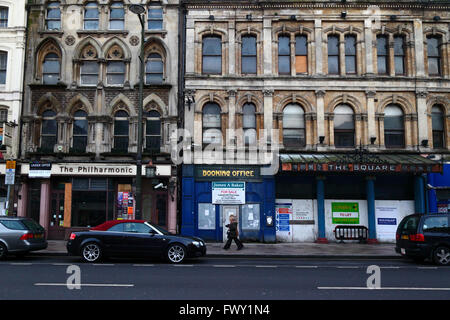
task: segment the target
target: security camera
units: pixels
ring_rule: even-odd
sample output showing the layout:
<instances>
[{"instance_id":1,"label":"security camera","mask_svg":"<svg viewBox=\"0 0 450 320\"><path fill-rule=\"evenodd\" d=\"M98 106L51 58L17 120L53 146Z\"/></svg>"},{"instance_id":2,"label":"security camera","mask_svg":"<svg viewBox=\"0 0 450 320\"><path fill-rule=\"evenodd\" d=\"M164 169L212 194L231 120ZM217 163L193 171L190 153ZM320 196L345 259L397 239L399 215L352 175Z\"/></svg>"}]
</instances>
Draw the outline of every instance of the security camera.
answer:
<instances>
[{"instance_id":1,"label":"security camera","mask_svg":"<svg viewBox=\"0 0 450 320\"><path fill-rule=\"evenodd\" d=\"M163 183L161 183L157 184L155 187L154 185L154 189L158 189L161 188L166 189L167 188L166 185L165 187Z\"/></svg>"}]
</instances>

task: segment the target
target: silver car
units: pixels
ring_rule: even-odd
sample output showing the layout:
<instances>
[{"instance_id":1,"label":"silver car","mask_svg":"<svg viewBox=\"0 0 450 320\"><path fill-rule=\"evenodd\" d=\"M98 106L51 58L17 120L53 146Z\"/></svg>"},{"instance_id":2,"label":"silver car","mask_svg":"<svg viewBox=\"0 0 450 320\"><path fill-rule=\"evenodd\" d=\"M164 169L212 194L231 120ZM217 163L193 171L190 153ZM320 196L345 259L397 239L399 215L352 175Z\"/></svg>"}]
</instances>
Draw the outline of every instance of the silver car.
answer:
<instances>
[{"instance_id":1,"label":"silver car","mask_svg":"<svg viewBox=\"0 0 450 320\"><path fill-rule=\"evenodd\" d=\"M0 219L0 259L4 259L7 254L14 254L20 256L22 256L29 252L47 248L47 242L45 238L45 229L40 225L30 218L1 216Z\"/></svg>"}]
</instances>

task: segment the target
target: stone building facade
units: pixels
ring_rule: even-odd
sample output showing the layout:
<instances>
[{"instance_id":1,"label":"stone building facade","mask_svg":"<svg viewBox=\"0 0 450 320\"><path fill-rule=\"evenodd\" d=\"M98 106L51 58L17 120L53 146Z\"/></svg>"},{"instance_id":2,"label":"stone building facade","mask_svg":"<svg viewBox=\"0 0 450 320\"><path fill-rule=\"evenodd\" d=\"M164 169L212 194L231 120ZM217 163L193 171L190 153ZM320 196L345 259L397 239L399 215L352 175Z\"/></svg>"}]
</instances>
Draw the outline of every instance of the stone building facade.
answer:
<instances>
[{"instance_id":1,"label":"stone building facade","mask_svg":"<svg viewBox=\"0 0 450 320\"><path fill-rule=\"evenodd\" d=\"M184 128L192 135L191 156L183 167L183 180L187 187L183 189L183 224L186 232L221 240L228 210L242 219L242 236L262 241L273 241L275 237L289 241L325 241L332 238L336 219L331 203L345 201L359 205L358 223L368 226L371 240L379 239L377 228L378 208L393 206L397 223L404 214L424 211L424 176L420 164L433 165L430 160L448 152L450 147L450 23L449 4L441 1L432 1L422 4L412 1L374 1L368 4L357 1L259 1L195 1L185 1L186 10L185 91ZM235 160L229 162L213 159L204 150L206 142L228 152L234 148L240 135L248 133L246 149L259 145L263 134L265 128L272 148L276 144L280 154L280 170L272 177L265 176L247 185L246 196L255 195L253 201L235 202L235 207L224 206L212 194L211 178L208 182L198 175L198 171L216 162L236 166L261 165L258 161ZM375 163L403 167L403 173L390 174L376 169L363 174L355 174L355 165ZM280 224L277 203L288 203L291 216L284 227ZM205 228L201 225L212 209L217 219ZM241 132L234 141L227 138L229 131ZM392 180L401 183L392 190ZM255 205L259 207L257 212L249 209ZM406 189L404 194L395 190ZM420 154L431 155L426 159ZM300 212L297 217L291 212Z\"/></svg>"},{"instance_id":2,"label":"stone building facade","mask_svg":"<svg viewBox=\"0 0 450 320\"><path fill-rule=\"evenodd\" d=\"M138 124L138 99L141 35L141 26L138 16L129 10L129 6L133 1L100 0L96 1L66 0L54 1L34 0L27 3L29 25L25 77L25 100L22 116L22 142L21 146L22 178L18 214L33 217L49 230L49 238L65 238L73 228L92 226L115 218L134 218L134 202ZM145 33L145 81L143 93L143 204L142 217L176 232L177 198L177 172L170 159L170 137L177 127L178 79L178 0L158 1L139 1L147 9L144 15ZM149 164L157 173L146 179L146 168ZM40 166L49 170L43 175L34 170Z\"/></svg>"},{"instance_id":3,"label":"stone building facade","mask_svg":"<svg viewBox=\"0 0 450 320\"><path fill-rule=\"evenodd\" d=\"M0 163L0 214L5 214L7 199L7 187L5 184L5 177L6 167L3 160L13 160L17 159L19 147L20 135L19 125L22 105L23 93L23 84L26 23L26 18L25 1L21 0L15 1L10 0L0 1L0 158L2 163ZM14 188L11 188L11 196L14 192ZM12 212L13 207L11 204L10 208Z\"/></svg>"}]
</instances>

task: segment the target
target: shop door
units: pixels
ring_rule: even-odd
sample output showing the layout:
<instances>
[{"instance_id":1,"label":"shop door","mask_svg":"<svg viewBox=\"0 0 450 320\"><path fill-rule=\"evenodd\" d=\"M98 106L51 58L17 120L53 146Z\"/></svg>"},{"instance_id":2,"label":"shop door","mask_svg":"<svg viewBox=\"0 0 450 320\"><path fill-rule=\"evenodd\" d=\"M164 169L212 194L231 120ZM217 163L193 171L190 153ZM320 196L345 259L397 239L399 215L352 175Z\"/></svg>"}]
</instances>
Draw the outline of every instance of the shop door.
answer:
<instances>
[{"instance_id":1,"label":"shop door","mask_svg":"<svg viewBox=\"0 0 450 320\"><path fill-rule=\"evenodd\" d=\"M237 205L222 205L221 208L222 217L223 237L223 242L227 242L227 232L228 228L225 226L230 223L229 219L230 215L234 215L239 227L239 206Z\"/></svg>"},{"instance_id":2,"label":"shop door","mask_svg":"<svg viewBox=\"0 0 450 320\"><path fill-rule=\"evenodd\" d=\"M65 235L65 228L63 227L64 217L64 194L65 194L64 190L53 190L51 196L51 202L50 223L48 235L48 239L59 240L63 240Z\"/></svg>"},{"instance_id":3,"label":"shop door","mask_svg":"<svg viewBox=\"0 0 450 320\"><path fill-rule=\"evenodd\" d=\"M167 199L167 192L163 191L164 192L157 192L153 193L153 209L151 215L151 222L166 229L167 229L167 208L168 204Z\"/></svg>"}]
</instances>

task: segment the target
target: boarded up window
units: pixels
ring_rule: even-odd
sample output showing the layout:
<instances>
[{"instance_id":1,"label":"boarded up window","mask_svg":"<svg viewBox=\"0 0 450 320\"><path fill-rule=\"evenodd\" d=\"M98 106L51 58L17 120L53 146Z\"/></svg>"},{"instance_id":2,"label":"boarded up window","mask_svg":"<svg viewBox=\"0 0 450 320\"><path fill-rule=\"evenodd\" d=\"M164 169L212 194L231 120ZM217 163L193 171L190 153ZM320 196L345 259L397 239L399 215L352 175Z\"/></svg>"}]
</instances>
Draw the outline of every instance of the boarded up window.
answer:
<instances>
[{"instance_id":1,"label":"boarded up window","mask_svg":"<svg viewBox=\"0 0 450 320\"><path fill-rule=\"evenodd\" d=\"M295 64L296 72L297 74L302 73L306 73L308 72L307 61L307 37L302 35L298 36L296 36L295 49Z\"/></svg>"},{"instance_id":2,"label":"boarded up window","mask_svg":"<svg viewBox=\"0 0 450 320\"><path fill-rule=\"evenodd\" d=\"M296 73L307 73L307 56L296 56L295 67L296 65Z\"/></svg>"}]
</instances>

